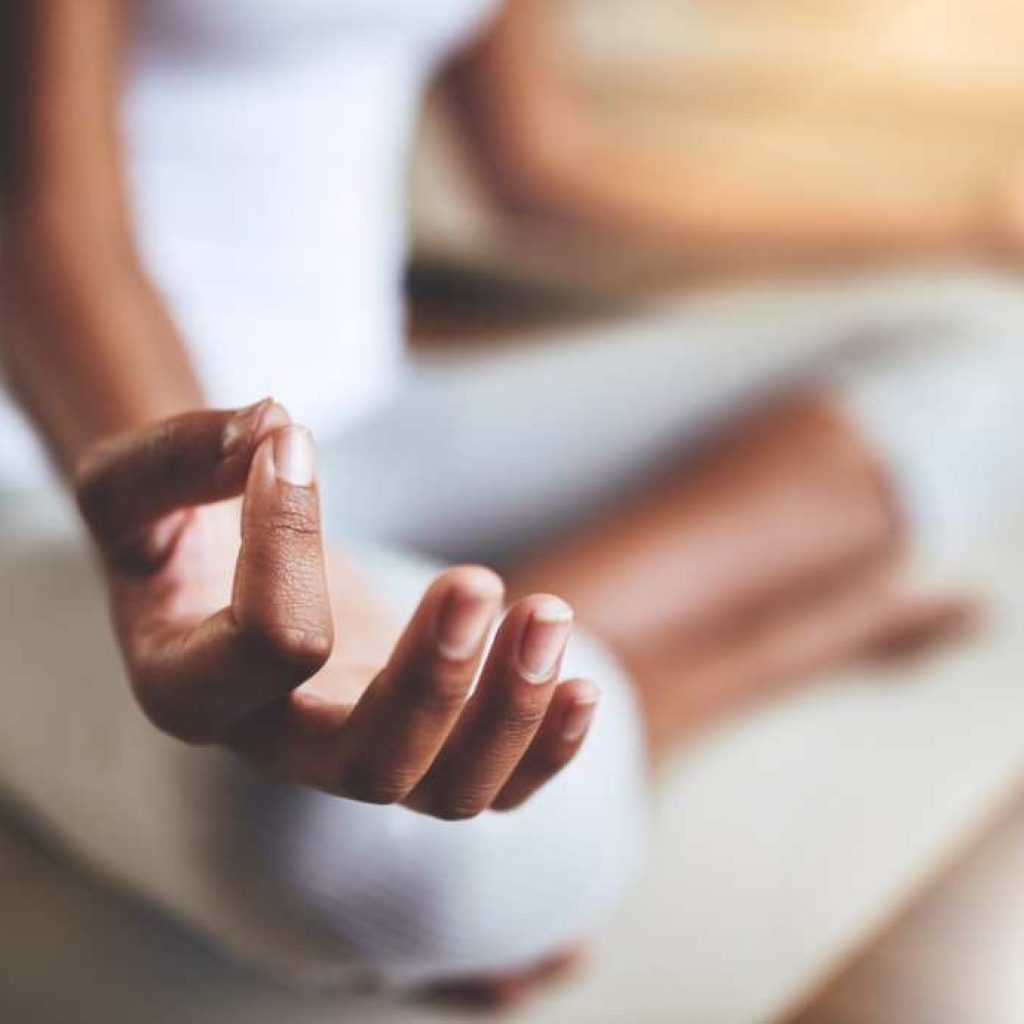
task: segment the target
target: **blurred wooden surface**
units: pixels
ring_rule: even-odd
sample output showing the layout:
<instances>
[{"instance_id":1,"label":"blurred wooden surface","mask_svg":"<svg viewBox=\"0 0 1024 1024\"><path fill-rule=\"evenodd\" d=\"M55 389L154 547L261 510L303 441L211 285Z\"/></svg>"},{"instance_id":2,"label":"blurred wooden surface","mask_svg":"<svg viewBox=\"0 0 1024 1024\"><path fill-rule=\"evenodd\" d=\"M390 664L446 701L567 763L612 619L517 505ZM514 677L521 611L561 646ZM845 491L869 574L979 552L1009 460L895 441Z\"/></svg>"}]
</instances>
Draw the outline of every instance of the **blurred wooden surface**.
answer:
<instances>
[{"instance_id":1,"label":"blurred wooden surface","mask_svg":"<svg viewBox=\"0 0 1024 1024\"><path fill-rule=\"evenodd\" d=\"M786 1024L1009 1024L1024 1022L1024 799L1023 795L993 830L920 899Z\"/></svg>"}]
</instances>

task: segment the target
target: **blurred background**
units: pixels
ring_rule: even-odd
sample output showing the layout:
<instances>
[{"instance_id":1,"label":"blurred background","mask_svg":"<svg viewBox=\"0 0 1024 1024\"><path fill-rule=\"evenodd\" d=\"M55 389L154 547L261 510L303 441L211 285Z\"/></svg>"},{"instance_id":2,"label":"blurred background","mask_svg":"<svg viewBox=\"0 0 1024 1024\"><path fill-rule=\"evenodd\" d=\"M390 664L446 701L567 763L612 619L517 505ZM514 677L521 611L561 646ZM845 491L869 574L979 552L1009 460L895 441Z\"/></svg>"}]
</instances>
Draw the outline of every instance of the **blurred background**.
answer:
<instances>
[{"instance_id":1,"label":"blurred background","mask_svg":"<svg viewBox=\"0 0 1024 1024\"><path fill-rule=\"evenodd\" d=\"M1018 58L1024 38L1024 15L1018 5L991 0L859 0L849 3L832 0L551 0L571 49L570 71L594 119L622 143L735 181L756 180L762 187L857 204L868 198L921 211L1014 202L1024 157L1024 71ZM428 112L412 177L413 216L420 258L480 271L491 269L537 283L598 287L692 286L694 273L735 274L736 269L694 251L669 260L603 251L599 260L576 251L576 267L545 250L544 241L494 210L436 102Z\"/></svg>"},{"instance_id":2,"label":"blurred background","mask_svg":"<svg viewBox=\"0 0 1024 1024\"><path fill-rule=\"evenodd\" d=\"M743 717L686 748L665 784L658 812L656 855L639 891L597 942L592 971L515 1019L544 1024L941 1024L1024 1023L1024 693L1024 523L1006 520L948 559L919 558L910 571L927 584L963 587L986 597L986 624L968 643L907 666L849 670ZM552 0L569 41L570 72L594 118L626 147L840 205L870 197L899 209L991 211L1012 236L1024 207L1024 5L997 0ZM600 248L513 216L490 199L438 97L424 115L409 187L415 250L408 280L414 343L429 356L455 348L518 345L570 324L578 331L670 301L837 271L846 258L732 258L630 242ZM66 872L27 831L0 832L0 870L17 879L27 897L0 917L0 1019L16 1024L233 1024L422 1022L453 1019L449 1012L395 1006L371 996L339 1011L328 995L297 997L218 959L178 930L96 883ZM968 264L1016 272L1018 255L1010 245L1003 254L870 258L871 265Z\"/></svg>"}]
</instances>

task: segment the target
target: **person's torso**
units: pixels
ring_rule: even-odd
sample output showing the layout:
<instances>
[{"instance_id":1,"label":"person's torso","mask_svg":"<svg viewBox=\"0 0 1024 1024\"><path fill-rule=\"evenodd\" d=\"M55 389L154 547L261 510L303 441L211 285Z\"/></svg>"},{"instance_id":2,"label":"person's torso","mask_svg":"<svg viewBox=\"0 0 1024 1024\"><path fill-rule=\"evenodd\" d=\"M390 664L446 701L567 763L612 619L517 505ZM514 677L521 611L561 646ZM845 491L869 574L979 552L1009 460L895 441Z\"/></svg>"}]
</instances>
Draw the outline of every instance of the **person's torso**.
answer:
<instances>
[{"instance_id":1,"label":"person's torso","mask_svg":"<svg viewBox=\"0 0 1024 1024\"><path fill-rule=\"evenodd\" d=\"M402 330L400 278L405 251L405 167L409 137L424 84L443 56L481 25L494 0L156 0L136 0L136 30L124 110L129 173L142 251L154 277L167 296L215 401L247 402L269 391L324 429L335 429L378 400L398 364Z\"/></svg>"},{"instance_id":2,"label":"person's torso","mask_svg":"<svg viewBox=\"0 0 1024 1024\"><path fill-rule=\"evenodd\" d=\"M408 140L424 85L443 57L481 27L498 0L134 0L123 92L122 127L126 173L142 260L177 321L211 400L220 405L244 404L271 393L322 434L337 431L386 397L400 367L402 336L401 272L404 259L405 168ZM45 475L41 448L12 404L0 397L0 427L6 442L0 457L0 486L33 485Z\"/></svg>"}]
</instances>

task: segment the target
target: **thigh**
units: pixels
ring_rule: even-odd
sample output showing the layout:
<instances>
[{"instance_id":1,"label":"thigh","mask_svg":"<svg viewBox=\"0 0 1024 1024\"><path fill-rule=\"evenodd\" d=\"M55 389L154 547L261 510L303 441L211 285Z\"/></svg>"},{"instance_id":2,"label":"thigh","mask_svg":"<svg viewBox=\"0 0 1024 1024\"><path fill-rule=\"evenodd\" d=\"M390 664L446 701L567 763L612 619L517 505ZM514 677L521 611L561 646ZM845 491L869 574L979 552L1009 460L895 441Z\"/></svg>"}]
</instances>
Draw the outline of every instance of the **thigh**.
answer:
<instances>
[{"instance_id":1,"label":"thigh","mask_svg":"<svg viewBox=\"0 0 1024 1024\"><path fill-rule=\"evenodd\" d=\"M65 498L53 493L0 499L0 656L3 664L4 712L0 716L0 795L76 860L209 937L220 947L283 976L351 970L346 946L335 936L320 934L300 911L271 891L268 874L243 826L263 787L238 761L214 749L190 747L165 737L146 721L132 698L112 635L102 580ZM0 903L12 906L19 893L4 891Z\"/></svg>"},{"instance_id":2,"label":"thigh","mask_svg":"<svg viewBox=\"0 0 1024 1024\"><path fill-rule=\"evenodd\" d=\"M646 818L646 768L639 717L629 682L599 644L578 635L567 652L564 672L598 679L605 693L585 750L554 781L515 814L489 814L456 826L394 807L363 805L300 788L267 784L234 757L215 749L190 747L159 734L144 718L130 695L111 634L102 582L64 500L54 495L0 501L0 648L4 669L4 712L0 717L0 792L78 860L211 939L217 946L282 978L346 982L373 975L401 983L521 966L580 938L619 897L637 869ZM353 555L400 619L410 614L438 566L397 551L363 547ZM0 887L0 905L13 906L20 894Z\"/></svg>"},{"instance_id":3,"label":"thigh","mask_svg":"<svg viewBox=\"0 0 1024 1024\"><path fill-rule=\"evenodd\" d=\"M585 939L619 903L639 873L647 842L649 807L647 764L639 710L630 681L602 644L577 629L566 652L563 674L596 680L603 691L600 706L586 743L572 763L521 807L510 813L490 813L456 824L426 817L399 806L376 806L332 798L312 790L277 792L260 800L256 834L276 863L271 875L283 881L295 905L306 909L312 921L336 934L377 977L402 988L448 979L482 976L526 968ZM427 581L421 569L393 552L362 551L358 559L376 586L402 615L410 612Z\"/></svg>"},{"instance_id":4,"label":"thigh","mask_svg":"<svg viewBox=\"0 0 1024 1024\"><path fill-rule=\"evenodd\" d=\"M326 448L325 471L329 526L335 530L399 542L451 559L510 560L607 507L643 491L724 422L790 391L841 377L846 363L885 357L902 346L972 334L998 310L1023 321L1017 288L978 276L933 274L862 278L823 286L766 288L665 304L620 322L551 336L487 354L429 362L417 368L403 396L380 415Z\"/></svg>"}]
</instances>

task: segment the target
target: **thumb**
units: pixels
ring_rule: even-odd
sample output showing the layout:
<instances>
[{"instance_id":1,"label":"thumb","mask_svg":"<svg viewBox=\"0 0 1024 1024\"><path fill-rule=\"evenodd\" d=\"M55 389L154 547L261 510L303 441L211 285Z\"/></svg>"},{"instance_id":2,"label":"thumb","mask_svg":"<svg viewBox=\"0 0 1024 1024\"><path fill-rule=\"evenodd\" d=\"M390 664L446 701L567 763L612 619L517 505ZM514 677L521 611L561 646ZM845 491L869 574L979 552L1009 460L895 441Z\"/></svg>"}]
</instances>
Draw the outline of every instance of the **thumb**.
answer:
<instances>
[{"instance_id":1,"label":"thumb","mask_svg":"<svg viewBox=\"0 0 1024 1024\"><path fill-rule=\"evenodd\" d=\"M144 572L154 567L166 553L176 535L174 525L191 506L224 500L242 493L254 452L263 438L290 422L286 410L268 398L243 410L204 410L186 413L100 442L86 454L76 469L74 485L79 508L108 566L115 571Z\"/></svg>"}]
</instances>

